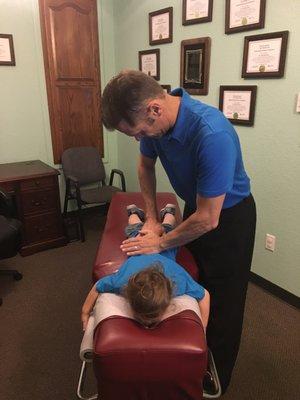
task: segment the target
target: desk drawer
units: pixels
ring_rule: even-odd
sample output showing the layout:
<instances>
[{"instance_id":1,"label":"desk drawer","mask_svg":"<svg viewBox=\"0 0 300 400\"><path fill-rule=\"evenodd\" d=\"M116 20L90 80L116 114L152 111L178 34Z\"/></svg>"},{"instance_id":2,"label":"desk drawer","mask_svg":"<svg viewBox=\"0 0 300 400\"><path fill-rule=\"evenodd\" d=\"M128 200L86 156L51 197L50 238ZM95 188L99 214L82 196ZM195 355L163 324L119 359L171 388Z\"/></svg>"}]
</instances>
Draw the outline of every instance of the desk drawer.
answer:
<instances>
[{"instance_id":1,"label":"desk drawer","mask_svg":"<svg viewBox=\"0 0 300 400\"><path fill-rule=\"evenodd\" d=\"M11 182L0 182L0 188L4 189L7 192L11 194L13 194L15 192L17 185L17 183L13 181Z\"/></svg>"},{"instance_id":2,"label":"desk drawer","mask_svg":"<svg viewBox=\"0 0 300 400\"><path fill-rule=\"evenodd\" d=\"M25 218L23 227L25 232L26 243L42 242L47 239L50 239L58 237L62 235L62 230L61 217L55 212L51 212L53 213L48 213L36 216L28 217Z\"/></svg>"},{"instance_id":3,"label":"desk drawer","mask_svg":"<svg viewBox=\"0 0 300 400\"><path fill-rule=\"evenodd\" d=\"M21 194L22 200L23 212L25 215L30 213L41 212L57 208L57 195L53 188L49 188L42 191L37 191L25 192Z\"/></svg>"},{"instance_id":4,"label":"desk drawer","mask_svg":"<svg viewBox=\"0 0 300 400\"><path fill-rule=\"evenodd\" d=\"M43 188L55 185L57 177L56 176L51 176L35 178L21 181L20 184L21 191Z\"/></svg>"}]
</instances>

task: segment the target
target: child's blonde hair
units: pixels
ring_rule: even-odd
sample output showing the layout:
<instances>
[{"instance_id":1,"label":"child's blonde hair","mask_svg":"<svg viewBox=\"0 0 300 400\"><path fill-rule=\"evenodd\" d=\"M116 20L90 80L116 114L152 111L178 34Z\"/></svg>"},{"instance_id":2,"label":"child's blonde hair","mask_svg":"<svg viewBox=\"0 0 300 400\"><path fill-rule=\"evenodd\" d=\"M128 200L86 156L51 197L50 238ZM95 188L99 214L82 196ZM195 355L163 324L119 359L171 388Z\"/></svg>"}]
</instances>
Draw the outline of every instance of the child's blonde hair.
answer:
<instances>
[{"instance_id":1,"label":"child's blonde hair","mask_svg":"<svg viewBox=\"0 0 300 400\"><path fill-rule=\"evenodd\" d=\"M129 302L133 311L135 318L142 324L148 327L155 326L160 320L161 316L167 308L172 298L173 290L171 281L164 275L162 265L161 263L157 262L144 269L130 277L127 285L122 292Z\"/></svg>"}]
</instances>

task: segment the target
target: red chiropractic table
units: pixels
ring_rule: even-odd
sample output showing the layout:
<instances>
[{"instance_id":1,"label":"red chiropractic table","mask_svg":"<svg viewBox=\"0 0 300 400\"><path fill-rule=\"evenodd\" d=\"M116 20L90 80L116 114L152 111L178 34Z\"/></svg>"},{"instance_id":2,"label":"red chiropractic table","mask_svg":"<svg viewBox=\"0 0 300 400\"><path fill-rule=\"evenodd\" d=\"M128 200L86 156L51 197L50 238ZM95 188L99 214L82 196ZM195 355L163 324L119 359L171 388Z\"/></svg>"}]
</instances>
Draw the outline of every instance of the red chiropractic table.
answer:
<instances>
[{"instance_id":1,"label":"red chiropractic table","mask_svg":"<svg viewBox=\"0 0 300 400\"><path fill-rule=\"evenodd\" d=\"M105 400L198 400L202 399L202 381L206 370L207 360L207 349L205 336L200 318L192 311L187 309L164 320L154 329L146 329L131 319L123 316L113 315L101 321L94 331L94 356L93 361L94 371L98 384L98 399ZM139 207L144 208L143 200L140 193L130 193L118 192L114 196L110 206L104 231L96 256L93 271L93 280L95 281L104 276L113 273L127 257L120 249L121 242L125 239L124 230L127 223L126 205L135 204ZM197 266L187 249L181 248L178 255L177 261L197 280ZM158 209L163 208L168 202L178 205L175 195L168 193L158 193L157 198ZM176 217L180 222L181 217L178 209Z\"/></svg>"}]
</instances>

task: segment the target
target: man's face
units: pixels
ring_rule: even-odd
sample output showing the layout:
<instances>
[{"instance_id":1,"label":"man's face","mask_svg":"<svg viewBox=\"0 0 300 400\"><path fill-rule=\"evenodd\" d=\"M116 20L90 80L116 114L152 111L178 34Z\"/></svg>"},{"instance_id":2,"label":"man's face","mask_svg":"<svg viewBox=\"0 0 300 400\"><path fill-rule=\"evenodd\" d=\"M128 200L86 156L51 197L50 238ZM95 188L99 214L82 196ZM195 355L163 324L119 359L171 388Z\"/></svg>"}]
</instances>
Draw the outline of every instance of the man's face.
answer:
<instances>
[{"instance_id":1,"label":"man's face","mask_svg":"<svg viewBox=\"0 0 300 400\"><path fill-rule=\"evenodd\" d=\"M148 115L138 120L134 126L129 125L126 121L123 120L122 119L117 128L120 131L124 133L128 136L134 137L138 141L143 137L159 138L163 136L167 132L170 127L168 123L164 119L161 115L157 116L151 116L149 112Z\"/></svg>"}]
</instances>

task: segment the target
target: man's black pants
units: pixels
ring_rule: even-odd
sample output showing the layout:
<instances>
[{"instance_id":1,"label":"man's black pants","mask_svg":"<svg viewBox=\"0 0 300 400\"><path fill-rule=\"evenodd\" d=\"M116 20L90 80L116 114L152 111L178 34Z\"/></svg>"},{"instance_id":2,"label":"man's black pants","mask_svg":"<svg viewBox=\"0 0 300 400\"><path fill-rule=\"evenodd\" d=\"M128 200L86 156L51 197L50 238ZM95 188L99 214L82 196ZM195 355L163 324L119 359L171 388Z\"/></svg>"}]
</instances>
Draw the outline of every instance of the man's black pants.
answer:
<instances>
[{"instance_id":1,"label":"man's black pants","mask_svg":"<svg viewBox=\"0 0 300 400\"><path fill-rule=\"evenodd\" d=\"M254 244L256 221L256 211L254 199L251 195L238 204L228 209L222 210L217 228L205 234L187 245L194 257L198 265L200 273L200 283L210 292L211 298L210 316L207 331L207 337L208 345L213 354L223 393L227 390L238 353L242 329L244 309ZM184 213L184 219L188 218L194 211L185 206Z\"/></svg>"}]
</instances>

